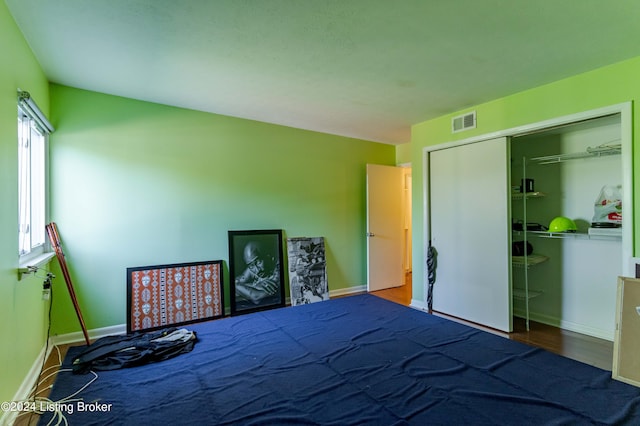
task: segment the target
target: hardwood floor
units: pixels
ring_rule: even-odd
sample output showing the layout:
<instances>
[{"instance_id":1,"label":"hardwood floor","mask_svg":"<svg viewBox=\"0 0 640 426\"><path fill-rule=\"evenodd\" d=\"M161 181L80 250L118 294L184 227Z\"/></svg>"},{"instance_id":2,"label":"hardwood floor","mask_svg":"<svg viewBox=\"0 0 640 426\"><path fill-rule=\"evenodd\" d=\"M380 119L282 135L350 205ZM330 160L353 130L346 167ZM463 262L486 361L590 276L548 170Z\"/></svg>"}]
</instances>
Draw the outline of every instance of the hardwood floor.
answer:
<instances>
[{"instance_id":1,"label":"hardwood floor","mask_svg":"<svg viewBox=\"0 0 640 426\"><path fill-rule=\"evenodd\" d=\"M612 369L613 357L613 342L539 323L534 322L530 322L530 330L527 331L524 319L520 318L514 318L514 332L509 334L509 338L543 348L555 353L610 371Z\"/></svg>"},{"instance_id":2,"label":"hardwood floor","mask_svg":"<svg viewBox=\"0 0 640 426\"><path fill-rule=\"evenodd\" d=\"M485 327L435 312L434 314L500 335L507 338L545 349L551 352L588 364L611 371L613 359L613 342L535 322L530 321L530 330L527 332L525 321L520 318L514 318L514 332L507 333ZM406 306L411 304L411 278L409 274L404 286L372 292L375 295Z\"/></svg>"},{"instance_id":3,"label":"hardwood floor","mask_svg":"<svg viewBox=\"0 0 640 426\"><path fill-rule=\"evenodd\" d=\"M69 347L74 345L59 345L61 346L54 347L44 366L37 389L37 397L47 397L54 382L56 375ZM26 412L19 415L13 425L14 426L36 426L40 417L37 413Z\"/></svg>"}]
</instances>

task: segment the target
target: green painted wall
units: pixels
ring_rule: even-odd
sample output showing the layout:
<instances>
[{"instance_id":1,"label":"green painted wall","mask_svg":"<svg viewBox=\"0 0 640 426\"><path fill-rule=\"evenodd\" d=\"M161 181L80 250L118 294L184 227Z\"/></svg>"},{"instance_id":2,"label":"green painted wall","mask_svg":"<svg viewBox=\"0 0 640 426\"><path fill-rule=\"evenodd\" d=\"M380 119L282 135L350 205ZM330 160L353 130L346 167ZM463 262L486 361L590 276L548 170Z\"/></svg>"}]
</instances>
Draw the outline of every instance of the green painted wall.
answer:
<instances>
[{"instance_id":1,"label":"green painted wall","mask_svg":"<svg viewBox=\"0 0 640 426\"><path fill-rule=\"evenodd\" d=\"M41 278L17 279L17 201L16 88L29 90L45 113L51 105L50 117L57 130L52 139L52 218L58 223L78 295L89 329L125 323L126 267L132 266L212 259L228 260L227 229L282 228L287 236L325 236L327 245L329 277L331 290L363 285L366 279L365 262L364 177L365 163L393 164L411 162L413 170L413 298L424 300L422 148L640 98L640 57L446 115L414 126L411 143L397 147L153 104L54 85L49 88L45 76L7 10L0 1L0 196L4 200L0 205L0 337L0 364L12 367L0 369L0 400L11 400L45 343L47 305L41 299ZM80 330L59 270L55 266L53 335ZM474 108L478 113L478 129L456 135L450 134L450 117ZM640 208L635 200L635 253L640 250L639 228ZM639 164L640 154L634 137L634 164ZM640 113L634 110L634 127L640 126ZM637 187L640 175L634 172L634 183Z\"/></svg>"},{"instance_id":2,"label":"green painted wall","mask_svg":"<svg viewBox=\"0 0 640 426\"><path fill-rule=\"evenodd\" d=\"M413 174L413 237L414 241L413 254L413 299L423 301L427 297L424 288L425 279L424 252L423 169L423 148L425 147L477 136L558 117L629 101L640 100L640 56L633 59L612 65L486 103L418 124L412 127L411 153ZM471 110L476 110L478 128L453 135L450 130L450 121L452 117ZM638 236L640 221L640 198L636 197L634 203L634 252L638 253L640 249L640 240ZM633 143L634 189L639 185L640 174L636 172L640 159L640 152L637 148L638 143L634 135ZM633 116L633 128L640 126L640 112L634 107Z\"/></svg>"},{"instance_id":3,"label":"green painted wall","mask_svg":"<svg viewBox=\"0 0 640 426\"><path fill-rule=\"evenodd\" d=\"M8 401L12 399L44 345L46 337L46 322L47 304L41 300L42 279L29 277L18 282L17 197L17 89L28 90L44 112L49 110L49 92L47 80L23 37L9 13L4 2L0 2L0 200L0 292L0 358L0 401Z\"/></svg>"},{"instance_id":4,"label":"green painted wall","mask_svg":"<svg viewBox=\"0 0 640 426\"><path fill-rule=\"evenodd\" d=\"M411 143L406 143L404 144L396 145L396 164L402 164L411 163Z\"/></svg>"},{"instance_id":5,"label":"green painted wall","mask_svg":"<svg viewBox=\"0 0 640 426\"><path fill-rule=\"evenodd\" d=\"M324 134L138 101L60 86L51 85L52 121L57 130L51 139L52 185L52 216L60 231L73 281L89 329L126 323L126 267L220 259L225 261L226 293L228 297L228 229L283 229L285 236L324 236L327 251L330 290L366 285L365 197L365 163L395 164L395 146ZM61 278L55 279L54 288L59 296L54 304L53 332L61 334L80 330Z\"/></svg>"}]
</instances>

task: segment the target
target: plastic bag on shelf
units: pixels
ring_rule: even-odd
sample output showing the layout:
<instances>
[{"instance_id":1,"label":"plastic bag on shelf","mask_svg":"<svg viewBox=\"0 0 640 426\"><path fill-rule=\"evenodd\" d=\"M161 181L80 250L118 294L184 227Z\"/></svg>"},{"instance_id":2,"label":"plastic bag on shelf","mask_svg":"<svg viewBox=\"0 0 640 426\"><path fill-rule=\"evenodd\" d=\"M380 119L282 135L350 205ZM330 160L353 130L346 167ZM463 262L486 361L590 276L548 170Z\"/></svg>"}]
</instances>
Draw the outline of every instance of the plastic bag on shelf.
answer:
<instances>
[{"instance_id":1,"label":"plastic bag on shelf","mask_svg":"<svg viewBox=\"0 0 640 426\"><path fill-rule=\"evenodd\" d=\"M602 188L598 197L595 201L594 210L594 215L592 221L592 226L621 226L622 222L622 211L621 186L605 185Z\"/></svg>"}]
</instances>

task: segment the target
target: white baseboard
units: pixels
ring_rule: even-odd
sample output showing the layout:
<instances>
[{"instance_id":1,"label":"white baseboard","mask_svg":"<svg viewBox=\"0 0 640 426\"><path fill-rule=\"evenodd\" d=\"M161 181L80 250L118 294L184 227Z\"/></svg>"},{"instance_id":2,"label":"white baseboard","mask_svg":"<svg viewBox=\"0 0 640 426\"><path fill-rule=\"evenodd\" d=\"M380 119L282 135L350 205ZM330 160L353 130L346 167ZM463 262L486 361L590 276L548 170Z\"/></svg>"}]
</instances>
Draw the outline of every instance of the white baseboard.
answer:
<instances>
[{"instance_id":1,"label":"white baseboard","mask_svg":"<svg viewBox=\"0 0 640 426\"><path fill-rule=\"evenodd\" d=\"M530 313L530 320L533 321L570 331L598 338L610 341L614 340L614 330L606 330L577 323L550 316L533 313ZM522 318L526 318L524 310L514 310L514 315Z\"/></svg>"},{"instance_id":2,"label":"white baseboard","mask_svg":"<svg viewBox=\"0 0 640 426\"><path fill-rule=\"evenodd\" d=\"M415 309L421 310L426 312L427 310L428 312L428 307L426 303L424 301L416 299L411 299L410 305L409 306Z\"/></svg>"},{"instance_id":3,"label":"white baseboard","mask_svg":"<svg viewBox=\"0 0 640 426\"><path fill-rule=\"evenodd\" d=\"M330 290L329 295L331 297L336 297L348 295L357 293L366 292L367 290L367 286L365 285L359 285L361 286L356 286L342 289Z\"/></svg>"},{"instance_id":4,"label":"white baseboard","mask_svg":"<svg viewBox=\"0 0 640 426\"><path fill-rule=\"evenodd\" d=\"M23 401L28 399L32 390L33 390L39 378L44 360L48 357L52 350L54 345L50 342L48 346L44 345L32 365L21 385L13 397L12 401ZM3 426L13 424L20 413L16 411L7 411L0 419L0 425Z\"/></svg>"},{"instance_id":5,"label":"white baseboard","mask_svg":"<svg viewBox=\"0 0 640 426\"><path fill-rule=\"evenodd\" d=\"M110 326L96 329L88 330L89 339L96 339L111 335L122 335L126 334L126 324L120 324L118 325ZM84 334L81 332L74 332L72 333L52 336L51 341L53 345L57 345L75 343L85 343Z\"/></svg>"},{"instance_id":6,"label":"white baseboard","mask_svg":"<svg viewBox=\"0 0 640 426\"><path fill-rule=\"evenodd\" d=\"M122 335L126 334L126 324L121 324L117 325L111 326L96 329L88 330L89 336L91 340L111 335ZM80 343L84 342L84 334L79 330L78 332L52 336L50 339L52 345L57 345L75 343ZM366 292L366 285L365 285L335 290L330 290L330 297L335 296L342 296L355 293ZM230 309L227 307L225 314L230 316Z\"/></svg>"}]
</instances>

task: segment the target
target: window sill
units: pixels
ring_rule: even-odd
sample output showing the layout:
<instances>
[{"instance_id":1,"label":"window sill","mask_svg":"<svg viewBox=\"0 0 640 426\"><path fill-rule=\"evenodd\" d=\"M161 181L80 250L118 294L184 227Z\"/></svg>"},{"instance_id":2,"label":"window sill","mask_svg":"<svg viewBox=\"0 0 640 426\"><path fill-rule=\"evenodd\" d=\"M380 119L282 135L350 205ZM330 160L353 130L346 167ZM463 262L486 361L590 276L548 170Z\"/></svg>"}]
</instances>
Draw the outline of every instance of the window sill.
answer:
<instances>
[{"instance_id":1,"label":"window sill","mask_svg":"<svg viewBox=\"0 0 640 426\"><path fill-rule=\"evenodd\" d=\"M21 280L23 275L31 273L45 265L49 263L54 256L55 258L55 252L46 252L22 262L20 262L18 269L18 280Z\"/></svg>"}]
</instances>

